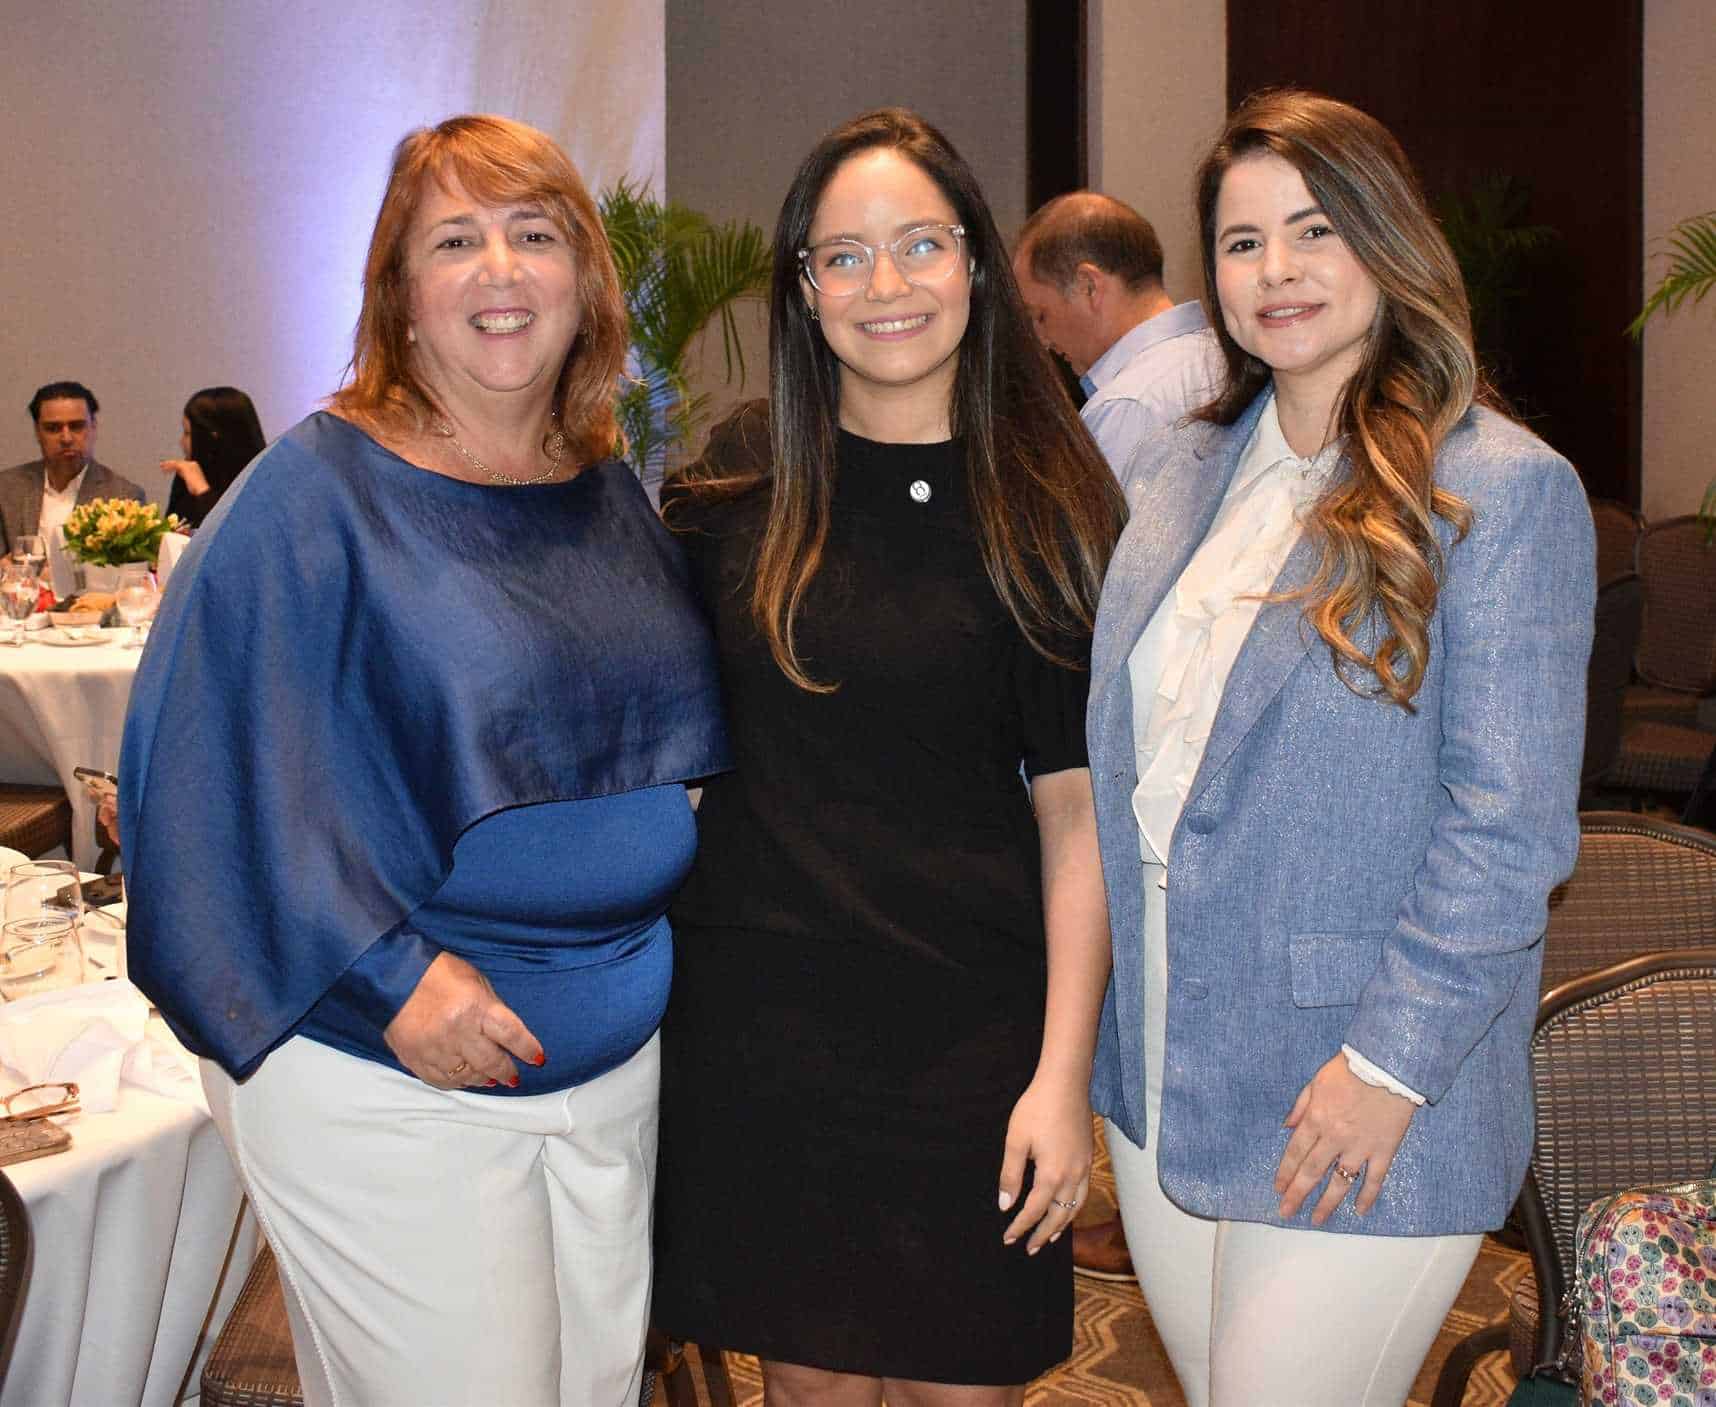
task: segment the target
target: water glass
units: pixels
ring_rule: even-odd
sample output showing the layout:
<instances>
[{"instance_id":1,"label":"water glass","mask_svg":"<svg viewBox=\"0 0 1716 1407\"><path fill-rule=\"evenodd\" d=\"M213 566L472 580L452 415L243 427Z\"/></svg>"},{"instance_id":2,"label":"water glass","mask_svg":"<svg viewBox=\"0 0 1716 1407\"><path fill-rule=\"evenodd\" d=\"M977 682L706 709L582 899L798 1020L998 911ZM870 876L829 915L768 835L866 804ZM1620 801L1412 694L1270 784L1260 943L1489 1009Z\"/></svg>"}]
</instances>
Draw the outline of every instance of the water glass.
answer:
<instances>
[{"instance_id":1,"label":"water glass","mask_svg":"<svg viewBox=\"0 0 1716 1407\"><path fill-rule=\"evenodd\" d=\"M24 642L24 622L35 612L41 586L38 576L24 563L14 558L6 560L0 567L0 610L14 623L14 633L9 643L20 647Z\"/></svg>"},{"instance_id":2,"label":"water glass","mask_svg":"<svg viewBox=\"0 0 1716 1407\"><path fill-rule=\"evenodd\" d=\"M71 861L37 860L14 865L7 873L3 915L6 922L45 914L66 917L77 927L81 926L85 904L77 868Z\"/></svg>"},{"instance_id":3,"label":"water glass","mask_svg":"<svg viewBox=\"0 0 1716 1407\"><path fill-rule=\"evenodd\" d=\"M122 620L132 628L132 633L125 643L125 648L141 648L146 637L144 627L153 618L159 603L159 591L153 574L145 563L129 563L121 566L114 604Z\"/></svg>"},{"instance_id":4,"label":"water glass","mask_svg":"<svg viewBox=\"0 0 1716 1407\"><path fill-rule=\"evenodd\" d=\"M46 566L48 556L45 537L39 534L19 534L13 538L12 556L29 570L31 574L39 577Z\"/></svg>"},{"instance_id":5,"label":"water glass","mask_svg":"<svg viewBox=\"0 0 1716 1407\"><path fill-rule=\"evenodd\" d=\"M33 917L8 920L0 928L0 998L11 1000L75 986L84 981L82 949L74 922L68 915L43 912Z\"/></svg>"}]
</instances>

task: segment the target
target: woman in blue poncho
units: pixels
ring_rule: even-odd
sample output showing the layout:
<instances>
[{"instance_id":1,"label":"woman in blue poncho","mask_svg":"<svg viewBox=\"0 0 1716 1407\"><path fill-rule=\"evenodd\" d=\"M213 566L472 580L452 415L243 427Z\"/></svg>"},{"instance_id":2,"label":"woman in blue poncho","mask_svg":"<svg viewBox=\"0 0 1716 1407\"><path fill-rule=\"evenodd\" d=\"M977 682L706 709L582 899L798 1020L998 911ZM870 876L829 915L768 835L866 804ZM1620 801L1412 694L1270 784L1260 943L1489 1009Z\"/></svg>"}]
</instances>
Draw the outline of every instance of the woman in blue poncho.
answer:
<instances>
[{"instance_id":1,"label":"woman in blue poncho","mask_svg":"<svg viewBox=\"0 0 1716 1407\"><path fill-rule=\"evenodd\" d=\"M679 557L631 472L615 460L612 399L626 344L626 319L596 209L561 150L539 132L497 117L457 117L401 142L371 242L350 383L261 456L223 498L177 569L136 682L122 759L132 973L202 1063L210 1103L281 1267L306 1402L580 1404L636 1400L647 1306L660 1021L672 962L665 904L690 864L695 833L682 784L726 765L712 654Z\"/></svg>"}]
</instances>

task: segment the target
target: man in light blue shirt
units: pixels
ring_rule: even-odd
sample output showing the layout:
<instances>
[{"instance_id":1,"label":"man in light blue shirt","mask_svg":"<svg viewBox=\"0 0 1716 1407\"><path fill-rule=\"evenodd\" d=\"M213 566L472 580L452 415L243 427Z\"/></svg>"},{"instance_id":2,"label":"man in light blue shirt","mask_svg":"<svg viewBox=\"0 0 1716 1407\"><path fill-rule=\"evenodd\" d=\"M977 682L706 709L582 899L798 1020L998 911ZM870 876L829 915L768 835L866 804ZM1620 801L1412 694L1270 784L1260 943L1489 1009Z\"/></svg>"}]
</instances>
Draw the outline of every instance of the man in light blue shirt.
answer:
<instances>
[{"instance_id":1,"label":"man in light blue shirt","mask_svg":"<svg viewBox=\"0 0 1716 1407\"><path fill-rule=\"evenodd\" d=\"M1165 429L1211 398L1222 365L1218 344L1197 301L1175 305L1164 289L1162 249L1150 222L1125 203L1097 192L1079 191L1049 200L1025 223L1014 254L1013 267L1040 339L1068 361L1089 396L1080 414L1118 475L1144 437Z\"/></svg>"}]
</instances>

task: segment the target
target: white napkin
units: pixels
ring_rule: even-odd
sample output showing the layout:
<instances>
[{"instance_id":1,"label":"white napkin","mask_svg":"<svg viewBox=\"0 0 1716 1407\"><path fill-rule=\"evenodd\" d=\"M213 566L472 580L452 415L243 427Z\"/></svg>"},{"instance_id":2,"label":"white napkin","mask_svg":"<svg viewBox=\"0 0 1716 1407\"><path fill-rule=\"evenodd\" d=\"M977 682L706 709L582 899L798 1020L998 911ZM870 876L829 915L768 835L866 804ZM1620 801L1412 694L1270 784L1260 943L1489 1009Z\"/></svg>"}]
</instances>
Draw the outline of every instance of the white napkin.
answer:
<instances>
[{"instance_id":1,"label":"white napkin","mask_svg":"<svg viewBox=\"0 0 1716 1407\"><path fill-rule=\"evenodd\" d=\"M0 846L0 889L4 888L5 883L12 867L19 864L29 863L29 857L17 850L8 847Z\"/></svg>"},{"instance_id":2,"label":"white napkin","mask_svg":"<svg viewBox=\"0 0 1716 1407\"><path fill-rule=\"evenodd\" d=\"M165 591L170 575L180 556L191 541L189 535L182 533L167 533L162 536L156 568L158 588Z\"/></svg>"},{"instance_id":3,"label":"white napkin","mask_svg":"<svg viewBox=\"0 0 1716 1407\"><path fill-rule=\"evenodd\" d=\"M200 1084L188 1063L188 1057L169 1035L150 1033L148 999L127 981L102 981L26 997L0 1007L0 1062L21 1077L23 1084L70 1081L79 1083L82 1107L89 1112L109 1112L116 1106L118 1084L122 1079L167 1096L197 1103L202 1098Z\"/></svg>"}]
</instances>

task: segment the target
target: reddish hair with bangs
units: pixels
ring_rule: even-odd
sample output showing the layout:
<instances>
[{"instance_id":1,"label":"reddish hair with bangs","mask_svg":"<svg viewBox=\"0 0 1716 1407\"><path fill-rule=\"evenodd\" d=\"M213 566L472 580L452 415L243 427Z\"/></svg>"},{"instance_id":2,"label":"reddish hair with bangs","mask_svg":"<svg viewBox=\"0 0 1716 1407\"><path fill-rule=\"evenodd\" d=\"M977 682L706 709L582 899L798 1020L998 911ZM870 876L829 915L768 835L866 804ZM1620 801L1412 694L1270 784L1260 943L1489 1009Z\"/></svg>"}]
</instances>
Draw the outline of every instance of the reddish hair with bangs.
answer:
<instances>
[{"instance_id":1,"label":"reddish hair with bangs","mask_svg":"<svg viewBox=\"0 0 1716 1407\"><path fill-rule=\"evenodd\" d=\"M552 139L528 125L494 115L462 115L410 133L398 144L369 247L349 378L330 400L331 408L353 419L392 429L416 429L443 409L413 370L409 351L410 277L404 249L431 180L444 190L456 183L475 199L489 205L538 203L567 241L573 255L580 317L578 332L559 375L555 402L561 425L581 464L611 456L619 440L614 403L629 339L627 318L613 262L598 210L568 157Z\"/></svg>"}]
</instances>

